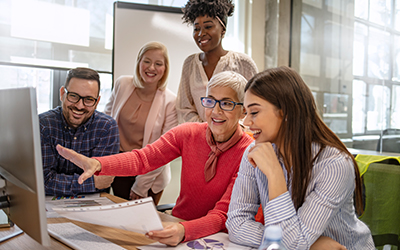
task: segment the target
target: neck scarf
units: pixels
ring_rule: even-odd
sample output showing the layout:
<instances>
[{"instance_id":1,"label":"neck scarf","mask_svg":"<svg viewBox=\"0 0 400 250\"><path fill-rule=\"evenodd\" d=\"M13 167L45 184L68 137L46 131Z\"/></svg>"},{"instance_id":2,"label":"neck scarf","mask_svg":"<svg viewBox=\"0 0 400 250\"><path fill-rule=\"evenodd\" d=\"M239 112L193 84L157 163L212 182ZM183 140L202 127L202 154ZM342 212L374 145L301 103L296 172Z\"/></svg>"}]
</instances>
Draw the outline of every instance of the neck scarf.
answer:
<instances>
[{"instance_id":1,"label":"neck scarf","mask_svg":"<svg viewBox=\"0 0 400 250\"><path fill-rule=\"evenodd\" d=\"M204 171L205 177L205 181L208 182L215 176L216 172L218 156L229 149L237 143L242 137L243 132L239 124L235 132L228 141L220 143L215 141L213 137L212 133L209 127L207 127L206 134L206 138L207 142L211 149L208 160L206 162Z\"/></svg>"}]
</instances>

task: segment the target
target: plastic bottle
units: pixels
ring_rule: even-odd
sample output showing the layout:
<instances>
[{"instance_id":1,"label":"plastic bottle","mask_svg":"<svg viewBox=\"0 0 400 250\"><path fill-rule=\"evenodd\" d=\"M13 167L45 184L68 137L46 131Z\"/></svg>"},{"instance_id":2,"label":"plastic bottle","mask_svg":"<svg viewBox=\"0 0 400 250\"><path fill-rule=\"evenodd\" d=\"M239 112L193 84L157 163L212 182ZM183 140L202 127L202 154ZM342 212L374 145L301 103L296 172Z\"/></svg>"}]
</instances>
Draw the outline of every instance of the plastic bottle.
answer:
<instances>
[{"instance_id":1,"label":"plastic bottle","mask_svg":"<svg viewBox=\"0 0 400 250\"><path fill-rule=\"evenodd\" d=\"M281 226L272 225L267 227L264 231L263 239L261 244L259 248L259 250L285 250L285 248L281 242L282 236L282 231L280 227Z\"/></svg>"}]
</instances>

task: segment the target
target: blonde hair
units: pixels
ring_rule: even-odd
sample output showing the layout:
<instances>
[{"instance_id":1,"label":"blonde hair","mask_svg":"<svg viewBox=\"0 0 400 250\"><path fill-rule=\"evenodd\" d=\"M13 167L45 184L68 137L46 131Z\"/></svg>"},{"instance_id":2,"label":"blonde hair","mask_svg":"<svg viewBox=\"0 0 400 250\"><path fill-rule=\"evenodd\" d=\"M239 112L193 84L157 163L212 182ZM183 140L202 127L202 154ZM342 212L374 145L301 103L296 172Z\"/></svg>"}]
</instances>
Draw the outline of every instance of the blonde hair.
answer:
<instances>
[{"instance_id":1,"label":"blonde hair","mask_svg":"<svg viewBox=\"0 0 400 250\"><path fill-rule=\"evenodd\" d=\"M145 53L150 50L160 50L163 54L165 60L164 65L165 63L165 69L164 74L160 80L157 88L164 91L167 85L167 80L170 66L169 65L169 58L167 49L165 45L159 42L153 41L154 42L149 42L143 45L141 49L139 51L137 56L136 65L135 71L133 76L134 80L133 83L135 87L140 88L144 88L144 84L143 80L140 75L140 62L142 59Z\"/></svg>"},{"instance_id":2,"label":"blonde hair","mask_svg":"<svg viewBox=\"0 0 400 250\"><path fill-rule=\"evenodd\" d=\"M243 104L245 91L244 90L247 83L247 80L240 74L236 72L230 71L223 71L213 76L210 80L207 86L206 93L207 97L208 95L209 89L216 87L228 87L235 91L237 95L238 99L241 104L242 102Z\"/></svg>"}]
</instances>

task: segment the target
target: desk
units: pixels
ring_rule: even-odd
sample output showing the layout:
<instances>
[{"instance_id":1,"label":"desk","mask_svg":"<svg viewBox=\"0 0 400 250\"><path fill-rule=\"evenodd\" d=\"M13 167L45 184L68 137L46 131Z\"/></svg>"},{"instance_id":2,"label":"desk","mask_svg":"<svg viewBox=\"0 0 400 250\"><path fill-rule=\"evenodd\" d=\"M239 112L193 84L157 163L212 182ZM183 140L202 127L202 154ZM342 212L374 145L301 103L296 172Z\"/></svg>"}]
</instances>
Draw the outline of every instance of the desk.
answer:
<instances>
[{"instance_id":1,"label":"desk","mask_svg":"<svg viewBox=\"0 0 400 250\"><path fill-rule=\"evenodd\" d=\"M136 246L145 245L155 242L143 236L144 235L119 229L96 225L75 221L71 221L75 224L93 233L127 249L137 249ZM44 247L35 241L25 233L24 233L1 243L0 244L0 249L16 249L21 250L28 249L26 250L39 249L72 249L51 237L51 247ZM164 226L169 223L183 221L168 214L159 213L162 223L163 221ZM108 194L103 194L100 196L106 197L117 203L125 202L127 200ZM53 223L72 222L65 218L47 218L48 224ZM9 231L9 227L4 229L0 229L0 233Z\"/></svg>"}]
</instances>

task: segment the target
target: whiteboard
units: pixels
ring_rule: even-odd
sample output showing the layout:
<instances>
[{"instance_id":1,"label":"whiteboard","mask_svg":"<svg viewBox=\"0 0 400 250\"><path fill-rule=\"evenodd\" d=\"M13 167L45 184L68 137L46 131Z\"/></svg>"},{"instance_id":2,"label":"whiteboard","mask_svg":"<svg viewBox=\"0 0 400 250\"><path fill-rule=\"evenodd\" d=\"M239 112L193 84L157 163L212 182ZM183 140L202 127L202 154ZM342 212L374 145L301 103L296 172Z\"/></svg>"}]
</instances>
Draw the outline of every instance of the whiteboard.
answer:
<instances>
[{"instance_id":1,"label":"whiteboard","mask_svg":"<svg viewBox=\"0 0 400 250\"><path fill-rule=\"evenodd\" d=\"M134 75L137 54L142 46L146 43L152 41L158 41L162 43L167 47L170 60L170 70L167 87L176 94L178 89L183 62L191 54L201 52L195 43L192 34L192 27L182 23L182 12L180 8L121 2L118 1L114 3L114 20L113 43L113 78L114 82L120 75Z\"/></svg>"}]
</instances>

